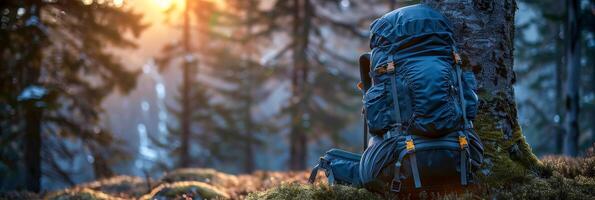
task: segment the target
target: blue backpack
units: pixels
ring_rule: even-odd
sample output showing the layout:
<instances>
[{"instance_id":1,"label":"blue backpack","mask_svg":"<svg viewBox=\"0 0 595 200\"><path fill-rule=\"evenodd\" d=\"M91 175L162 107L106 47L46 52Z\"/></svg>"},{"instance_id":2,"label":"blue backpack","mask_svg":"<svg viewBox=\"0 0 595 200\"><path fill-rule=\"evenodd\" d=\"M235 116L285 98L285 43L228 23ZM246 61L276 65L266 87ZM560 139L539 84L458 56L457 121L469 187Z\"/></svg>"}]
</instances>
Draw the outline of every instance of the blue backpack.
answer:
<instances>
[{"instance_id":1,"label":"blue backpack","mask_svg":"<svg viewBox=\"0 0 595 200\"><path fill-rule=\"evenodd\" d=\"M473 182L473 171L481 164L483 157L483 146L472 125L478 109L478 98L476 94L476 82L472 72L463 70L452 34L452 27L446 18L436 11L424 5L414 5L395 10L374 21L371 26L369 77L372 83L370 88L364 87L364 115L367 127L375 140L361 155L354 154L347 159L342 156L337 156L338 152L342 155L350 152L331 150L321 158L318 167L325 170L330 183L343 183L387 194L394 194L403 191L413 192L425 190L436 191L452 191L454 186L461 188ZM314 170L311 179L315 178ZM358 176L353 175L356 171Z\"/></svg>"}]
</instances>

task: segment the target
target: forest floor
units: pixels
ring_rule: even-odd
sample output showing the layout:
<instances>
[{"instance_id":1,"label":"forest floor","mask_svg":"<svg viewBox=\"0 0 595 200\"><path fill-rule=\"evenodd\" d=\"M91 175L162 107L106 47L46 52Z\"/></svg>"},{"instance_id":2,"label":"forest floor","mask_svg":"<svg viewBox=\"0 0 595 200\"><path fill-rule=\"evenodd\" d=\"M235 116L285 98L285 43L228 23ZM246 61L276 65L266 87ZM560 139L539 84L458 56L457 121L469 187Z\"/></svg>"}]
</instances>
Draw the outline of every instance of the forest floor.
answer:
<instances>
[{"instance_id":1,"label":"forest floor","mask_svg":"<svg viewBox=\"0 0 595 200\"><path fill-rule=\"evenodd\" d=\"M321 171L317 183L312 185L306 183L309 175L308 171L296 172L265 172L261 171L244 175L230 175L211 169L190 168L176 170L166 174L158 180L148 180L140 177L118 176L88 183L81 184L69 189L43 194L38 194L23 192L8 192L0 193L0 199L48 199L55 200L138 199L276 199L382 199L382 196L364 190L346 186L328 186ZM528 175L498 186L483 187L460 194L441 195L421 193L409 197L424 199L595 199L595 156L591 151L586 157L572 158L560 156L547 156L542 158L542 163L549 172L543 175Z\"/></svg>"}]
</instances>

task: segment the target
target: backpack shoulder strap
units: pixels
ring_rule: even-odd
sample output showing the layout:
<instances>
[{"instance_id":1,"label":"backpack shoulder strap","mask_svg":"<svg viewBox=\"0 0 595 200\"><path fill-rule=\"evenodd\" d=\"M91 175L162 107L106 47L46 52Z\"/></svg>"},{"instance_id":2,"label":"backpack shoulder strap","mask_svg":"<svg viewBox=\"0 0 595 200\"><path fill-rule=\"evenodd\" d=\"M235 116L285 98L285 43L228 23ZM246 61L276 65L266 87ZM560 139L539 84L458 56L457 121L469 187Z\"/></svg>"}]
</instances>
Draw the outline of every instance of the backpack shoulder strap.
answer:
<instances>
[{"instance_id":1,"label":"backpack shoulder strap","mask_svg":"<svg viewBox=\"0 0 595 200\"><path fill-rule=\"evenodd\" d=\"M464 130L461 132L459 132L460 156L460 179L461 185L466 186L468 183L468 177L467 179L468 171L468 165L469 161L468 150L468 140L467 142L468 135L466 129L473 127L469 122L467 118L466 112L466 108L462 84L462 62L460 56L457 51L455 44L453 39L453 56L455 69L457 77L459 95L461 107L464 123Z\"/></svg>"},{"instance_id":2,"label":"backpack shoulder strap","mask_svg":"<svg viewBox=\"0 0 595 200\"><path fill-rule=\"evenodd\" d=\"M316 179L320 165L321 164L318 164L314 166L309 177L308 182L308 183L313 184L316 180Z\"/></svg>"},{"instance_id":3,"label":"backpack shoulder strap","mask_svg":"<svg viewBox=\"0 0 595 200\"><path fill-rule=\"evenodd\" d=\"M458 53L455 45L453 40L452 51L455 71L457 78L457 82L461 107L464 123L464 129L466 129L470 127L470 123L468 121L467 117L465 101L463 92L462 79L462 61L459 54Z\"/></svg>"},{"instance_id":4,"label":"backpack shoulder strap","mask_svg":"<svg viewBox=\"0 0 595 200\"><path fill-rule=\"evenodd\" d=\"M396 81L396 73L395 64L393 56L391 56L386 68L387 72L388 73L392 73L392 77L390 78L391 86L391 91L390 91L392 96L394 113L395 117L395 125L394 125L397 130L398 131L401 127L401 122L402 122L399 103L398 96L397 86Z\"/></svg>"}]
</instances>

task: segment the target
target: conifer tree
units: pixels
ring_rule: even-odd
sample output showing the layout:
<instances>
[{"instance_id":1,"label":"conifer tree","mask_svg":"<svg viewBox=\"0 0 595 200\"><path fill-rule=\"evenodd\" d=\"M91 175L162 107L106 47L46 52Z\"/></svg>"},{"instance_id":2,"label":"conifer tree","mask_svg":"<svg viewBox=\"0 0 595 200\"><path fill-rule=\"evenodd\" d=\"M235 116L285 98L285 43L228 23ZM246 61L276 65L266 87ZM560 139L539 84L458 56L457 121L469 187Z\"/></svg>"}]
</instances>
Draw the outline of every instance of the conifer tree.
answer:
<instances>
[{"instance_id":1,"label":"conifer tree","mask_svg":"<svg viewBox=\"0 0 595 200\"><path fill-rule=\"evenodd\" d=\"M239 160L242 162L235 164L243 167L243 172L250 173L256 169L256 150L264 145L263 134L274 132L274 122L257 113L261 103L267 99L271 90L263 87L272 75L272 69L266 68L259 63L258 58L262 55L259 50L263 47L258 45L258 38L251 37L255 26L253 19L257 6L257 0L247 0L245 1L227 1L225 17L218 19L229 23L221 27L233 31L235 36L229 37L218 37L217 41L221 44L211 50L210 58L213 68L213 77L232 86L223 88L215 85L211 86L221 100L215 114L222 117L222 123L214 134L221 140L226 141L224 145L209 145L215 156L218 160Z\"/></svg>"},{"instance_id":2,"label":"conifer tree","mask_svg":"<svg viewBox=\"0 0 595 200\"><path fill-rule=\"evenodd\" d=\"M203 141L201 137L208 137L207 132L207 128L213 125L210 114L213 112L210 100L209 92L204 84L198 80L199 73L198 69L202 69L205 61L203 53L209 50L210 42L206 42L209 34L209 22L215 15L216 8L214 3L210 1L200 0L196 1L186 0L182 12L182 34L181 39L164 47L163 53L158 59L161 69L165 69L174 66L180 66L182 75L182 79L178 91L177 106L169 106L169 112L172 112L177 121L177 125L173 126L169 126L169 131L168 144L173 144L173 147L169 147L172 155L176 162L175 167L187 167L201 165L205 165L207 161L206 154L202 154L199 158L191 154L205 148L203 146L191 145ZM191 149L195 147L197 151Z\"/></svg>"},{"instance_id":3,"label":"conifer tree","mask_svg":"<svg viewBox=\"0 0 595 200\"><path fill-rule=\"evenodd\" d=\"M280 75L279 80L290 82L290 96L281 115L287 117L288 121L286 125L289 132L289 169L296 170L305 169L309 142L322 138L328 138L335 144L341 144L340 132L349 124L358 118L357 111L359 104L359 94L354 86L357 80L357 71L356 60L358 55L348 55L354 51L343 51L347 49L362 49L367 36L365 30L371 18L380 14L373 11L382 11L383 4L372 4L361 1L338 0L324 1L300 0L289 1L276 1L268 7L264 6L258 9L253 20L259 27L252 36L259 38L264 38L276 44L275 37L282 37L287 39L285 43L280 44L281 48L272 49L275 53L265 58L265 64L284 67L276 70ZM341 40L350 42L336 43Z\"/></svg>"},{"instance_id":4,"label":"conifer tree","mask_svg":"<svg viewBox=\"0 0 595 200\"><path fill-rule=\"evenodd\" d=\"M529 15L518 23L515 40L515 55L519 61L515 70L521 88L526 89L524 93L528 98L522 98L519 102L520 114L528 121L524 125L524 130L536 153L546 154L551 153L562 153L565 133L564 120L565 104L565 87L567 66L565 57L565 47L566 31L564 27L566 16L566 11L560 8L566 7L565 2L561 1L534 1L524 0L519 2L523 13L535 13L535 15ZM588 133L594 130L593 116L594 102L590 96L594 96L595 92L593 85L595 69L592 64L595 59L591 56L594 49L594 45L584 45L579 53L585 62L581 63L579 83L581 90L579 105L581 112L578 119L579 123L579 133ZM595 40L589 36L593 34L592 24L594 16L589 10L592 5L581 8L578 26L584 27L581 36L577 37L581 44L593 44ZM578 141L580 149L588 148L595 140L591 138L582 137L586 140ZM541 98L532 98L537 96Z\"/></svg>"},{"instance_id":5,"label":"conifer tree","mask_svg":"<svg viewBox=\"0 0 595 200\"><path fill-rule=\"evenodd\" d=\"M25 187L32 192L41 190L40 180L42 176L56 177L73 184L68 170L59 162L83 155L93 162L96 177L107 176L111 174L108 164L113 148L106 148L114 144L114 139L109 131L99 124L102 99L113 91L127 92L135 86L136 73L125 69L117 56L106 52L107 47L131 48L136 46L124 33L131 33L137 37L145 27L140 21L142 16L133 12L127 8L122 8L120 3L108 1L104 2L59 0L50 1L36 0L16 1L12 0L1 3L0 10L0 57L2 61L0 77L0 134L2 138L0 146L2 178L0 178L2 187L13 188ZM78 144L81 149L71 149L73 143Z\"/></svg>"}]
</instances>

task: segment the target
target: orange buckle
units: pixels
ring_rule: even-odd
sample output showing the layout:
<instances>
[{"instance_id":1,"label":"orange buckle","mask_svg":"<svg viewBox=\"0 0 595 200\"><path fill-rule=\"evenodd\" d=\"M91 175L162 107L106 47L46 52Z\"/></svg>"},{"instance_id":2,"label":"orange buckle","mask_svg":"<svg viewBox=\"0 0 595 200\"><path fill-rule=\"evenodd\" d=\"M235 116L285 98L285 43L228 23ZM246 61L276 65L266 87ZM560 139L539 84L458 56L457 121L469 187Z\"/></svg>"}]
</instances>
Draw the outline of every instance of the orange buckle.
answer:
<instances>
[{"instance_id":1,"label":"orange buckle","mask_svg":"<svg viewBox=\"0 0 595 200\"><path fill-rule=\"evenodd\" d=\"M466 136L459 136L459 142L461 149L463 149L467 147L468 144L468 140L467 142Z\"/></svg>"},{"instance_id":2,"label":"orange buckle","mask_svg":"<svg viewBox=\"0 0 595 200\"><path fill-rule=\"evenodd\" d=\"M363 90L363 84L360 80L360 82L358 82L357 87L359 90Z\"/></svg>"},{"instance_id":3,"label":"orange buckle","mask_svg":"<svg viewBox=\"0 0 595 200\"><path fill-rule=\"evenodd\" d=\"M388 73L392 73L395 69L395 67L394 62L390 62L385 65L379 67L374 70L376 73L376 75L382 75Z\"/></svg>"},{"instance_id":4,"label":"orange buckle","mask_svg":"<svg viewBox=\"0 0 595 200\"><path fill-rule=\"evenodd\" d=\"M409 139L411 140L407 140L406 143L406 148L408 151L412 151L416 148L415 147L413 140Z\"/></svg>"}]
</instances>

